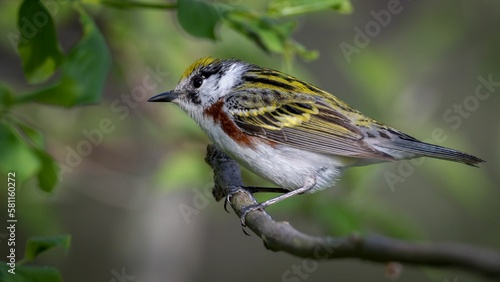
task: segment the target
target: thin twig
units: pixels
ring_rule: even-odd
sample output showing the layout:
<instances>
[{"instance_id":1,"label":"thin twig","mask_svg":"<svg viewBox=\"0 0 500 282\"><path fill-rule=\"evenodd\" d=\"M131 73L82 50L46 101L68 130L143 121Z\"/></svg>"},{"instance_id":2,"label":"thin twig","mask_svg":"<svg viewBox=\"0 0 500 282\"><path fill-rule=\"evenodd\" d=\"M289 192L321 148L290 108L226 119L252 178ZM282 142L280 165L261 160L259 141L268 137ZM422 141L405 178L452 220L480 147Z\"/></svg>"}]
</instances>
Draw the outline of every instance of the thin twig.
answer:
<instances>
[{"instance_id":1,"label":"thin twig","mask_svg":"<svg viewBox=\"0 0 500 282\"><path fill-rule=\"evenodd\" d=\"M128 1L120 0L99 0L98 2L103 5L121 9L136 8L149 8L154 9L169 10L176 9L177 7L176 3L155 3L151 2L149 3L145 2L126 0Z\"/></svg>"},{"instance_id":2,"label":"thin twig","mask_svg":"<svg viewBox=\"0 0 500 282\"><path fill-rule=\"evenodd\" d=\"M246 226L263 240L266 248L275 251L283 251L300 257L320 260L346 258L355 258L382 263L395 262L434 267L454 267L491 277L500 278L500 254L493 251L456 243L417 243L403 241L381 236L363 236L355 235L337 238L331 237L315 237L299 232L286 222L276 222L264 211L254 211L247 214L246 219ZM224 198L228 186L243 186L239 167L236 162L212 145L208 145L206 160L213 170L215 186L213 191L216 201ZM230 203L235 213L239 216L243 208L256 203L252 195L241 191L230 198Z\"/></svg>"}]
</instances>

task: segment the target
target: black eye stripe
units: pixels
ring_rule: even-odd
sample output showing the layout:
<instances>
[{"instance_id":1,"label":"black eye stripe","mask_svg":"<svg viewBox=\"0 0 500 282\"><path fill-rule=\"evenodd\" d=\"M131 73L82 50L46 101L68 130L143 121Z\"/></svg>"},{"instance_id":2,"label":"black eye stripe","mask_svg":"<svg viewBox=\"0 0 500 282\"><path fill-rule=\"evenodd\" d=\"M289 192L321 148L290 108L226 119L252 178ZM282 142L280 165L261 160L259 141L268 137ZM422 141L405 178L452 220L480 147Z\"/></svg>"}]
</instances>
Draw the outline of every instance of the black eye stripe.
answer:
<instances>
[{"instance_id":1,"label":"black eye stripe","mask_svg":"<svg viewBox=\"0 0 500 282\"><path fill-rule=\"evenodd\" d=\"M214 74L218 73L222 75L223 73L224 75L225 70L223 70L223 68L222 64L215 64L206 67L200 71L200 74L205 78L207 78Z\"/></svg>"}]
</instances>

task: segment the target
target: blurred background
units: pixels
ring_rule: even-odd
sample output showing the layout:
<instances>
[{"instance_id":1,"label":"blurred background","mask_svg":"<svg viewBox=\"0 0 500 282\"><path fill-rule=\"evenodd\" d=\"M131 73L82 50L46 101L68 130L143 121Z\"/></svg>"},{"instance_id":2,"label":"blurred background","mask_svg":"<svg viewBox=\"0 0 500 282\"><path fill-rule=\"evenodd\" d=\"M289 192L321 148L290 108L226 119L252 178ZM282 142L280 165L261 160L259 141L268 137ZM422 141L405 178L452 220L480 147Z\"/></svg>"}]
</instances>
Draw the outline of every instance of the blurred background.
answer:
<instances>
[{"instance_id":1,"label":"blurred background","mask_svg":"<svg viewBox=\"0 0 500 282\"><path fill-rule=\"evenodd\" d=\"M97 23L110 49L113 64L105 81L102 101L69 109L32 103L17 107L13 114L42 132L47 149L60 166L61 180L52 194L40 192L36 180L27 181L17 192L19 255L23 252L22 242L31 236L72 235L68 253L58 249L42 254L34 264L57 266L66 281L387 281L384 265L356 260L321 261L313 268L299 258L266 250L258 236L244 236L236 215L225 213L222 203L211 198L212 172L204 160L208 139L190 118L173 105L146 103L147 98L174 87L185 68L201 56L236 58L287 72L327 90L368 116L393 126L417 138L470 153L488 161L479 168L432 159L375 165L348 170L334 189L293 198L269 208L268 212L277 220L288 221L300 231L317 236L344 236L355 232L363 235L378 234L409 240L432 242L453 241L500 250L500 174L500 97L500 38L498 34L500 5L497 1L400 1L397 11L381 22L381 10L388 11L391 1L369 1L353 0L353 13L344 14L329 10L298 17L293 39L320 56L314 60L285 60L283 56L268 54L247 38L221 23L216 30L216 41L191 36L180 27L174 12L154 9L119 9L89 4L85 7ZM16 30L16 19L20 1L8 1L0 3L0 78L18 92L32 89L25 81L20 60L6 34ZM483 281L481 277L458 270L443 270L406 266L398 281ZM56 16L57 31L63 50L69 49L81 36L81 27L75 14L66 8ZM250 3L225 1L230 5L246 5L257 11L266 5L265 0ZM244 175L247 185L271 185L245 171ZM6 221L6 194L2 193L0 219ZM295 265L306 269L301 277L291 273ZM258 195L262 201L274 195ZM0 237L3 257L5 241Z\"/></svg>"}]
</instances>

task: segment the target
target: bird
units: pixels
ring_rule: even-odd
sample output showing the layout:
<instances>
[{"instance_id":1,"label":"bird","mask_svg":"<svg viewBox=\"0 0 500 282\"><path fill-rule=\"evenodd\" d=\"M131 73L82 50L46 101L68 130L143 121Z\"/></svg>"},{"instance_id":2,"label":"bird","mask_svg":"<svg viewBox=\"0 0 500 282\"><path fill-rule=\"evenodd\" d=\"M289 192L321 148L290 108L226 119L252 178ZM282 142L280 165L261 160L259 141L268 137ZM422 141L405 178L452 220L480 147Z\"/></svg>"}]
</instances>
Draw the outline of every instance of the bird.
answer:
<instances>
[{"instance_id":1,"label":"bird","mask_svg":"<svg viewBox=\"0 0 500 282\"><path fill-rule=\"evenodd\" d=\"M245 227L245 217L251 211L264 209L270 205L299 194L316 192L334 186L335 182L346 169L351 167L423 157L436 158L476 166L484 161L478 157L456 150L423 142L403 132L366 116L327 91L282 72L236 59L220 59L212 57L204 57L196 61L186 69L174 89L149 98L147 102L170 102L176 104L196 122L216 146L242 166L279 187L282 195L245 208L240 215L241 223ZM271 187L251 190L251 192L272 191ZM233 194L236 190L228 194L226 200Z\"/></svg>"}]
</instances>

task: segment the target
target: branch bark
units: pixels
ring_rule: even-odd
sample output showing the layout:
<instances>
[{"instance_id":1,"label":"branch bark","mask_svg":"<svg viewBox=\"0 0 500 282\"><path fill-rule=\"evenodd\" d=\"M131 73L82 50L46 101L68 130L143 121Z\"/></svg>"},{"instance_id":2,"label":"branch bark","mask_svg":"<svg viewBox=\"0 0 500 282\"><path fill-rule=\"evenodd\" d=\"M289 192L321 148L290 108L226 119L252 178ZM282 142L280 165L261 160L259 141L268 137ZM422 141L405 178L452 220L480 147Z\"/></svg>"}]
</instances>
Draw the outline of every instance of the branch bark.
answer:
<instances>
[{"instance_id":1,"label":"branch bark","mask_svg":"<svg viewBox=\"0 0 500 282\"><path fill-rule=\"evenodd\" d=\"M395 262L432 267L453 267L500 279L500 253L467 245L455 243L417 243L403 241L381 236L364 236L354 235L339 238L329 237L316 237L299 232L286 222L276 222L264 211L254 211L247 214L246 219L246 226L263 240L266 248L273 251L283 251L299 257L321 260L345 258L354 258L383 263ZM227 192L228 186L243 186L240 169L237 163L213 145L208 145L207 150L206 162L211 166L214 172L214 179L215 185L212 193L217 201L223 199ZM230 205L239 217L243 208L257 203L251 194L244 192L239 192L230 198Z\"/></svg>"}]
</instances>

